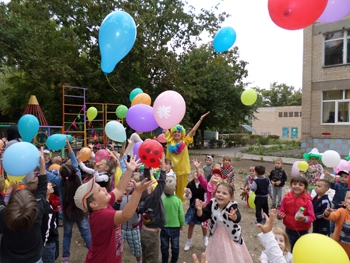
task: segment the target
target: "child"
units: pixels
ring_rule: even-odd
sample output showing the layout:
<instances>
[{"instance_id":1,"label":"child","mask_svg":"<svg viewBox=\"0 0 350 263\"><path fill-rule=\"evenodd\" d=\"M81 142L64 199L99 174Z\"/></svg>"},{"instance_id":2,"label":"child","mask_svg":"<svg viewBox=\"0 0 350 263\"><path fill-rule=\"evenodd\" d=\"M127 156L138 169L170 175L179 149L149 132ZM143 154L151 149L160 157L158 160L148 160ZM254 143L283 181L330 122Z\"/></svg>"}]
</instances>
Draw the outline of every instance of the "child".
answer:
<instances>
[{"instance_id":1,"label":"child","mask_svg":"<svg viewBox=\"0 0 350 263\"><path fill-rule=\"evenodd\" d=\"M306 192L308 185L307 178L297 175L292 177L290 183L291 191L286 194L283 199L277 217L279 220L283 219L283 223L286 227L286 232L289 238L291 245L291 250L293 251L294 244L301 236L307 234L311 226L312 222L316 219L314 213L311 196ZM303 216L294 217L298 211L299 211L300 207L304 207L304 211Z\"/></svg>"},{"instance_id":2,"label":"child","mask_svg":"<svg viewBox=\"0 0 350 263\"><path fill-rule=\"evenodd\" d=\"M233 185L234 183L234 168L235 167L231 166L231 161L232 161L230 157L228 156L224 156L223 159L223 163L221 167L222 177L223 180L227 180L227 182Z\"/></svg>"},{"instance_id":3,"label":"child","mask_svg":"<svg viewBox=\"0 0 350 263\"><path fill-rule=\"evenodd\" d=\"M249 167L249 173L246 178L244 182L244 186L243 186L247 193L246 198L246 202L247 202L246 206L247 208L251 207L249 205L248 199L249 201L249 192L250 190L249 185L253 183L254 179L256 178L255 171L255 167L251 166L253 167Z\"/></svg>"},{"instance_id":4,"label":"child","mask_svg":"<svg viewBox=\"0 0 350 263\"><path fill-rule=\"evenodd\" d=\"M80 186L75 193L74 197L74 201L77 207L83 211L89 212L89 217L91 233L91 246L86 257L85 263L93 262L118 263L122 263L122 255L123 249L121 229L121 224L129 219L134 215L142 193L153 182L145 180L138 184L134 183L135 191L123 210L119 211L115 211L112 206L116 199L120 199L124 194L127 185L130 180L132 172L140 165L133 157L127 165L127 170L116 188L112 192L108 193L105 187L103 188L93 180L90 181Z\"/></svg>"},{"instance_id":5,"label":"child","mask_svg":"<svg viewBox=\"0 0 350 263\"><path fill-rule=\"evenodd\" d=\"M237 224L240 222L241 218L237 203L233 201L234 197L234 189L228 182L221 182L218 186L215 192L215 196L204 209L202 208L204 203L198 199L196 201L196 206L198 219L202 222L209 219L210 225L209 223L210 234L208 246L207 246L205 251L208 262L236 262L253 263L252 259L241 236L241 227Z\"/></svg>"},{"instance_id":6,"label":"child","mask_svg":"<svg viewBox=\"0 0 350 263\"><path fill-rule=\"evenodd\" d=\"M285 259L287 263L293 263L293 257L291 253L290 247L290 243L287 234L281 228L277 227L273 227L272 230L273 233L276 241L277 241L278 245L282 251ZM259 263L268 263L272 261L269 261L266 251L264 250L261 254L259 260L260 260Z\"/></svg>"},{"instance_id":7,"label":"child","mask_svg":"<svg viewBox=\"0 0 350 263\"><path fill-rule=\"evenodd\" d=\"M315 190L316 194L317 194L313 199L312 203L314 208L314 212L316 219L313 223L313 233L318 233L330 236L330 222L327 220L323 218L323 214L326 209L331 207L330 201L327 194L326 193L329 189L330 188L330 184L327 180L323 179L319 179L316 181Z\"/></svg>"},{"instance_id":8,"label":"child","mask_svg":"<svg viewBox=\"0 0 350 263\"><path fill-rule=\"evenodd\" d=\"M269 177L272 187L273 192L272 205L272 209L276 208L276 202L277 204L277 210L278 208L279 210L282 199L283 191L283 187L287 179L287 176L285 172L282 168L283 162L282 163L282 158L277 158L275 161L275 169L270 172L270 176Z\"/></svg>"},{"instance_id":9,"label":"child","mask_svg":"<svg viewBox=\"0 0 350 263\"><path fill-rule=\"evenodd\" d=\"M340 244L346 252L349 258L350 258L350 238L349 234L350 214L350 192L349 190L346 194L344 202L345 208L340 208L334 211L333 212L331 208L327 208L323 214L324 218L330 221L334 221L335 223L335 230L333 235L332 238Z\"/></svg>"},{"instance_id":10,"label":"child","mask_svg":"<svg viewBox=\"0 0 350 263\"><path fill-rule=\"evenodd\" d=\"M63 240L62 263L69 263L70 251L70 247L72 235L72 231L74 223L76 223L81 235L85 242L87 248L89 248L91 243L91 236L88 222L86 217L84 213L75 205L73 197L75 192L81 184L81 174L78 168L77 160L69 142L67 137L66 140L66 144L69 154L71 163L67 162L60 167L59 176L57 176L53 173L47 172L49 181L53 183L58 186L60 198L60 202L62 206L63 218Z\"/></svg>"},{"instance_id":11,"label":"child","mask_svg":"<svg viewBox=\"0 0 350 263\"><path fill-rule=\"evenodd\" d=\"M131 218L122 224L123 241L127 241L128 245L129 245L131 254L136 258L137 263L142 262L142 251L140 233L139 223L140 219L139 214L135 212ZM125 194L118 200L112 205L115 210L123 210L124 208L131 198L134 191L134 185L133 181L138 182L142 181L138 172L134 172L125 190Z\"/></svg>"},{"instance_id":12,"label":"child","mask_svg":"<svg viewBox=\"0 0 350 263\"><path fill-rule=\"evenodd\" d=\"M44 152L45 168L48 169L52 164L51 158L51 154L50 150L46 149L45 148Z\"/></svg>"},{"instance_id":13,"label":"child","mask_svg":"<svg viewBox=\"0 0 350 263\"><path fill-rule=\"evenodd\" d=\"M308 188L307 190L310 195L312 191L315 187L315 184L317 179L323 179L324 175L323 173L323 169L322 165L317 162L322 159L321 155L319 153L317 148L313 148L310 153L304 153L303 156L305 160L309 163L309 166L305 174L308 181Z\"/></svg>"},{"instance_id":14,"label":"child","mask_svg":"<svg viewBox=\"0 0 350 263\"><path fill-rule=\"evenodd\" d=\"M257 177L249 187L253 192L255 192L256 197L255 198L254 203L256 207L256 224L259 223L263 223L263 220L261 210L268 215L269 214L268 197L269 195L272 199L272 189L271 184L269 179L264 176L265 172L265 167L263 166L256 166L255 168L255 172Z\"/></svg>"},{"instance_id":15,"label":"child","mask_svg":"<svg viewBox=\"0 0 350 263\"><path fill-rule=\"evenodd\" d=\"M47 182L47 177L45 167L44 154L41 148L40 159L40 174L38 177L38 184L35 196L29 191L25 189L21 190L14 188L10 197L8 204L5 208L0 210L0 229L3 236L2 237L0 248L0 254L1 262L5 263L10 262L22 263L33 262L40 262L41 260L43 249L43 243L41 231L42 220L44 213L44 208L46 200Z\"/></svg>"},{"instance_id":16,"label":"child","mask_svg":"<svg viewBox=\"0 0 350 263\"><path fill-rule=\"evenodd\" d=\"M193 180L188 183L184 195L185 199L190 200L190 204L185 216L185 220L186 222L189 226L188 228L187 241L185 245L184 250L187 251L190 249L192 241L191 241L193 233L194 227L196 225L201 225L201 222L197 219L196 212L195 203L196 199L198 199L204 202L205 200L205 190L201 185L198 179L198 175L203 173L201 173L201 169L199 169L199 174L195 171L193 175ZM203 242L206 247L208 243L207 230L206 228L202 226Z\"/></svg>"},{"instance_id":17,"label":"child","mask_svg":"<svg viewBox=\"0 0 350 263\"><path fill-rule=\"evenodd\" d=\"M96 182L102 187L107 187L109 182L110 175L115 172L115 167L113 161L109 160L103 159L99 162L97 162L94 169L93 169L86 167L84 163L80 161L80 153L77 154L77 159L80 169L85 172L89 174L93 174Z\"/></svg>"},{"instance_id":18,"label":"child","mask_svg":"<svg viewBox=\"0 0 350 263\"><path fill-rule=\"evenodd\" d=\"M57 164L61 166L63 162L63 160L61 156L56 156L52 158L52 164Z\"/></svg>"},{"instance_id":19,"label":"child","mask_svg":"<svg viewBox=\"0 0 350 263\"><path fill-rule=\"evenodd\" d=\"M160 175L158 179L158 184L156 188L152 191L152 187L149 187L148 190L143 193L140 204L138 212L142 214L142 221L143 223L141 233L142 255L143 259L143 263L151 263L158 262L159 249L159 233L160 229L164 226L166 222L163 203L161 199L161 196L164 191L166 183L165 164L165 156L163 153L161 161L161 170ZM151 178L150 169L146 167L144 169L144 177L149 179Z\"/></svg>"},{"instance_id":20,"label":"child","mask_svg":"<svg viewBox=\"0 0 350 263\"><path fill-rule=\"evenodd\" d=\"M160 235L161 243L162 263L169 263L169 240L171 243L171 253L172 251L171 260L172 263L177 263L179 256L179 251L180 231L183 227L184 223L184 214L182 201L177 197L174 193L176 186L176 179L172 176L166 176L166 185L163 193L167 196L162 199L163 202L166 220L166 224L162 227Z\"/></svg>"},{"instance_id":21,"label":"child","mask_svg":"<svg viewBox=\"0 0 350 263\"><path fill-rule=\"evenodd\" d=\"M173 170L173 168L172 170L173 165L172 161L169 159L165 159L165 166L166 172L166 176L172 176L175 180L176 183L176 174Z\"/></svg>"},{"instance_id":22,"label":"child","mask_svg":"<svg viewBox=\"0 0 350 263\"><path fill-rule=\"evenodd\" d=\"M203 167L204 174L205 178L207 181L208 182L209 182L212 174L213 166L213 157L209 155L207 155L205 159L205 165Z\"/></svg>"}]
</instances>

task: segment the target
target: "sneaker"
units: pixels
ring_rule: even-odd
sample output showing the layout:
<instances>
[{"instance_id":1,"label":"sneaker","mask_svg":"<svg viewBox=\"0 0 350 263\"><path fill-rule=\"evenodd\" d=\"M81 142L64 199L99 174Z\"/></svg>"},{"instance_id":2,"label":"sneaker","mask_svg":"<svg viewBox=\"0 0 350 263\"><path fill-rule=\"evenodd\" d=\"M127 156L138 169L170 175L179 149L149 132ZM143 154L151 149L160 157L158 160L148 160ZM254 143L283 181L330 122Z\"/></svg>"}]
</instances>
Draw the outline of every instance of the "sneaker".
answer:
<instances>
[{"instance_id":1,"label":"sneaker","mask_svg":"<svg viewBox=\"0 0 350 263\"><path fill-rule=\"evenodd\" d=\"M184 249L186 251L190 250L191 246L191 242L186 242Z\"/></svg>"},{"instance_id":2,"label":"sneaker","mask_svg":"<svg viewBox=\"0 0 350 263\"><path fill-rule=\"evenodd\" d=\"M205 246L209 245L208 244L208 240L209 241L207 236L205 236L204 238L203 236L203 241Z\"/></svg>"},{"instance_id":3,"label":"sneaker","mask_svg":"<svg viewBox=\"0 0 350 263\"><path fill-rule=\"evenodd\" d=\"M62 263L69 263L69 257L62 257Z\"/></svg>"}]
</instances>

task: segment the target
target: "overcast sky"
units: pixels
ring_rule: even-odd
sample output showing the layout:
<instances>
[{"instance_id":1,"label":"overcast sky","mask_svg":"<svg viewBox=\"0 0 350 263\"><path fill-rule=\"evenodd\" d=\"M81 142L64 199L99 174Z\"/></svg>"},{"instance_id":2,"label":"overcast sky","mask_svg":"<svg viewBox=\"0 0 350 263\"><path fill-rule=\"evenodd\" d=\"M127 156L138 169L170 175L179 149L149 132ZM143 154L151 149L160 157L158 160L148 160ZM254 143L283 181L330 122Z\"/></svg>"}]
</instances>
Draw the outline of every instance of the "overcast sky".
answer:
<instances>
[{"instance_id":1,"label":"overcast sky","mask_svg":"<svg viewBox=\"0 0 350 263\"><path fill-rule=\"evenodd\" d=\"M237 38L234 46L238 46L240 53L240 58L249 63L247 67L248 71L248 76L245 82L252 82L251 86L258 86L264 89L269 89L271 83L275 81L279 83L284 83L297 89L301 88L302 84L302 74L303 30L298 30L292 31L283 29L274 24L269 15L267 5L268 0L224 0L219 6L219 11L225 11L231 15L221 26L231 26L236 32ZM188 0L188 4L199 8L209 8L217 1L203 0Z\"/></svg>"}]
</instances>

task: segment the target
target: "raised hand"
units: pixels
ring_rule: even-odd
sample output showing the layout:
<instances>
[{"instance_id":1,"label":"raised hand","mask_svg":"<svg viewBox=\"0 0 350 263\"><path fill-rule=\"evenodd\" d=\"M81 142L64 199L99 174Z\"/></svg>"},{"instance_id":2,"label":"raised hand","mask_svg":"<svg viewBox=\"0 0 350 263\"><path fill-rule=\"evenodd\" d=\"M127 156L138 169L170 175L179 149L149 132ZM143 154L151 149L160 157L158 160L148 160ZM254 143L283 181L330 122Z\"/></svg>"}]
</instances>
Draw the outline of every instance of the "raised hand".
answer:
<instances>
[{"instance_id":1,"label":"raised hand","mask_svg":"<svg viewBox=\"0 0 350 263\"><path fill-rule=\"evenodd\" d=\"M231 220L233 221L237 220L237 214L236 216L237 209L233 209L233 207L231 207L230 212L226 212L226 213Z\"/></svg>"},{"instance_id":2,"label":"raised hand","mask_svg":"<svg viewBox=\"0 0 350 263\"><path fill-rule=\"evenodd\" d=\"M199 161L195 158L192 159L192 164L194 165L196 169L200 168L201 162L197 162Z\"/></svg>"},{"instance_id":3,"label":"raised hand","mask_svg":"<svg viewBox=\"0 0 350 263\"><path fill-rule=\"evenodd\" d=\"M202 210L203 204L203 203L200 199L196 199L195 206L196 209L198 210Z\"/></svg>"},{"instance_id":4,"label":"raised hand","mask_svg":"<svg viewBox=\"0 0 350 263\"><path fill-rule=\"evenodd\" d=\"M209 110L208 112L207 112L201 116L201 119L205 118L210 112Z\"/></svg>"},{"instance_id":5,"label":"raised hand","mask_svg":"<svg viewBox=\"0 0 350 263\"><path fill-rule=\"evenodd\" d=\"M153 185L155 182L156 181L151 181L146 178L141 181L142 182L136 183L136 181L132 180L133 186L134 184L135 191L137 191L141 193L145 191L148 187Z\"/></svg>"},{"instance_id":6,"label":"raised hand","mask_svg":"<svg viewBox=\"0 0 350 263\"><path fill-rule=\"evenodd\" d=\"M266 221L264 225L261 224L257 224L257 228L258 226L262 231L263 233L267 233L271 231L274 224L274 220L276 216L277 212L277 210L275 209L271 209L270 213L270 217L265 214L264 212L264 216L266 220Z\"/></svg>"},{"instance_id":7,"label":"raised hand","mask_svg":"<svg viewBox=\"0 0 350 263\"><path fill-rule=\"evenodd\" d=\"M141 165L141 164L140 160L135 160L136 158L136 156L133 156L130 158L130 162L127 162L125 159L124 162L126 165L127 169L132 171L132 172L136 170L136 168L140 167Z\"/></svg>"}]
</instances>

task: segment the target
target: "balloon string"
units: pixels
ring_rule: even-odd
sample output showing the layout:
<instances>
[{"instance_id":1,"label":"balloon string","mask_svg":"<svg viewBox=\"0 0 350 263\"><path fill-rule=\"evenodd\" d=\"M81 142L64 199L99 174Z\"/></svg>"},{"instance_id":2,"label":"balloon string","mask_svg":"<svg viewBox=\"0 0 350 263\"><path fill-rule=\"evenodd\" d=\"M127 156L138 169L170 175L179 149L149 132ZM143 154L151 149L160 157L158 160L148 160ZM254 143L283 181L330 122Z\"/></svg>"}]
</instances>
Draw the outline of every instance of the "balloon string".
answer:
<instances>
[{"instance_id":1,"label":"balloon string","mask_svg":"<svg viewBox=\"0 0 350 263\"><path fill-rule=\"evenodd\" d=\"M108 83L113 89L117 94L118 92L115 87L111 84L108 78L107 74L105 75Z\"/></svg>"}]
</instances>

